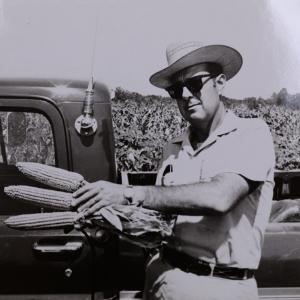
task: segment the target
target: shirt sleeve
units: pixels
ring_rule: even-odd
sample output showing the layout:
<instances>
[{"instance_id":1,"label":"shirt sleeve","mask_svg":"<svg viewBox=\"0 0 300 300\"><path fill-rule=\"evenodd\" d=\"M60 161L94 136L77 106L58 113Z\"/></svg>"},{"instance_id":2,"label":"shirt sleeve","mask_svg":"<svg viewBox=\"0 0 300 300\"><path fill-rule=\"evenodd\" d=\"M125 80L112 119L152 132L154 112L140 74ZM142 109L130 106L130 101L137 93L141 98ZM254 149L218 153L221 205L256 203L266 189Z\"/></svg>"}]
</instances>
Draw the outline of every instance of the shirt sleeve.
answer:
<instances>
[{"instance_id":1,"label":"shirt sleeve","mask_svg":"<svg viewBox=\"0 0 300 300\"><path fill-rule=\"evenodd\" d=\"M268 127L264 121L256 119L257 120L247 120L247 125L242 130L238 130L231 141L230 146L225 148L224 150L222 162L219 171L222 172L231 172L239 174L252 181L273 181L273 176L275 161L275 156L272 136Z\"/></svg>"}]
</instances>

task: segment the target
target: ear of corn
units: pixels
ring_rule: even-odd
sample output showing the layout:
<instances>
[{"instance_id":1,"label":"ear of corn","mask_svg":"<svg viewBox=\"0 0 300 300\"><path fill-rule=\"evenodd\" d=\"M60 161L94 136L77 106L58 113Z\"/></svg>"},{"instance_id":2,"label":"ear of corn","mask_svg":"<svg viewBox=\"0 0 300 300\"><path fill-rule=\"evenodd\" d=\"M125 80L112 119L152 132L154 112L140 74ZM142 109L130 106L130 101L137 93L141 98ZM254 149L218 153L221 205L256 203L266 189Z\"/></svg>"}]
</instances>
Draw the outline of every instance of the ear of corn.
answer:
<instances>
[{"instance_id":1,"label":"ear of corn","mask_svg":"<svg viewBox=\"0 0 300 300\"><path fill-rule=\"evenodd\" d=\"M77 214L76 212L53 212L51 213L44 213L26 214L14 216L10 217L3 222L7 225L12 228L23 229L31 229L54 228L58 228L70 226L73 226L76 220Z\"/></svg>"},{"instance_id":2,"label":"ear of corn","mask_svg":"<svg viewBox=\"0 0 300 300\"><path fill-rule=\"evenodd\" d=\"M46 208L50 208L58 210L70 210L71 204L73 198L71 193L46 189L20 185L16 185L14 186L8 186L4 188L4 192L9 196L15 199L19 199L38 206Z\"/></svg>"},{"instance_id":3,"label":"ear of corn","mask_svg":"<svg viewBox=\"0 0 300 300\"><path fill-rule=\"evenodd\" d=\"M38 163L30 162L18 162L16 165L19 170L26 176L36 181L55 188L62 190L71 192L75 191L86 183L83 177L79 173L72 172L59 168Z\"/></svg>"}]
</instances>

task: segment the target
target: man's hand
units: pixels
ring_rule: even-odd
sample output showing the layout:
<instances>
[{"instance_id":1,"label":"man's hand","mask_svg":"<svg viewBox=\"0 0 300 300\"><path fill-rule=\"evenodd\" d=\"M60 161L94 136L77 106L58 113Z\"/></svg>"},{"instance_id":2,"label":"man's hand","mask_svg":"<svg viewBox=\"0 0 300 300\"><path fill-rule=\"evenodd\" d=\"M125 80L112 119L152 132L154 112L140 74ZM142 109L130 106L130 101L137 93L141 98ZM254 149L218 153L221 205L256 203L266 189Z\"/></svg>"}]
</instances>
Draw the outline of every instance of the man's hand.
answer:
<instances>
[{"instance_id":1,"label":"man's hand","mask_svg":"<svg viewBox=\"0 0 300 300\"><path fill-rule=\"evenodd\" d=\"M111 183L106 181L98 181L96 182L87 184L73 193L74 200L73 200L71 205L74 207L78 207L78 212L83 212L84 216L88 216L98 211L103 207L113 204L126 204L126 200L124 198L123 194L125 186L118 184Z\"/></svg>"}]
</instances>

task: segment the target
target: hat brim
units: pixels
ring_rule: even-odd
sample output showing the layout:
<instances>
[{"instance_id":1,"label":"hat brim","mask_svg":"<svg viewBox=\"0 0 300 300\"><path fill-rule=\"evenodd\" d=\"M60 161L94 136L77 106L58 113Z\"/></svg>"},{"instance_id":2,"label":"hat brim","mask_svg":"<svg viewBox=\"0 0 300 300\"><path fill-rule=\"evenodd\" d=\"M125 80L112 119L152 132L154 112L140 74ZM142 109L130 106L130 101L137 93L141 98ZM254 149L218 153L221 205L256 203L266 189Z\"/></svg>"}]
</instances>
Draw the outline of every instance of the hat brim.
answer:
<instances>
[{"instance_id":1,"label":"hat brim","mask_svg":"<svg viewBox=\"0 0 300 300\"><path fill-rule=\"evenodd\" d=\"M242 57L240 53L234 49L228 46L222 45L209 45L197 49L189 53L162 70L155 73L150 77L150 82L155 86L161 88L165 88L169 87L172 83L171 78L178 72L184 69L197 64L204 63L214 63L220 65L222 68L222 73L226 76L227 80L231 79L235 75L237 74L241 67L243 62Z\"/></svg>"}]
</instances>

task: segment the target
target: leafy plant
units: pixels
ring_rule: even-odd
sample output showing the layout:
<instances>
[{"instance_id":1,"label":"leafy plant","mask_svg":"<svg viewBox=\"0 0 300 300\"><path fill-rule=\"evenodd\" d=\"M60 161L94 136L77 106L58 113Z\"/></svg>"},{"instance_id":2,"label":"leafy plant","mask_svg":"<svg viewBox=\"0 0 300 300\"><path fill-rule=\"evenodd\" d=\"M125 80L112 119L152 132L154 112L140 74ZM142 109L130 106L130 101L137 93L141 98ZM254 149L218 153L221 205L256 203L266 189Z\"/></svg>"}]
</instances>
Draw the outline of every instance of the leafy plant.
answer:
<instances>
[{"instance_id":1,"label":"leafy plant","mask_svg":"<svg viewBox=\"0 0 300 300\"><path fill-rule=\"evenodd\" d=\"M118 88L112 101L117 163L120 170L131 171L150 171L157 170L163 147L171 138L180 134L187 125L180 115L175 101L167 97L155 96L144 96ZM300 110L294 110L285 105L281 105L273 99L275 96L271 99L267 100L252 98L248 98L243 101L239 101L232 99L223 98L226 107L234 111L238 116L246 118L262 118L269 126L274 140L274 144L276 155L276 168L282 170L288 170L300 168Z\"/></svg>"}]
</instances>

